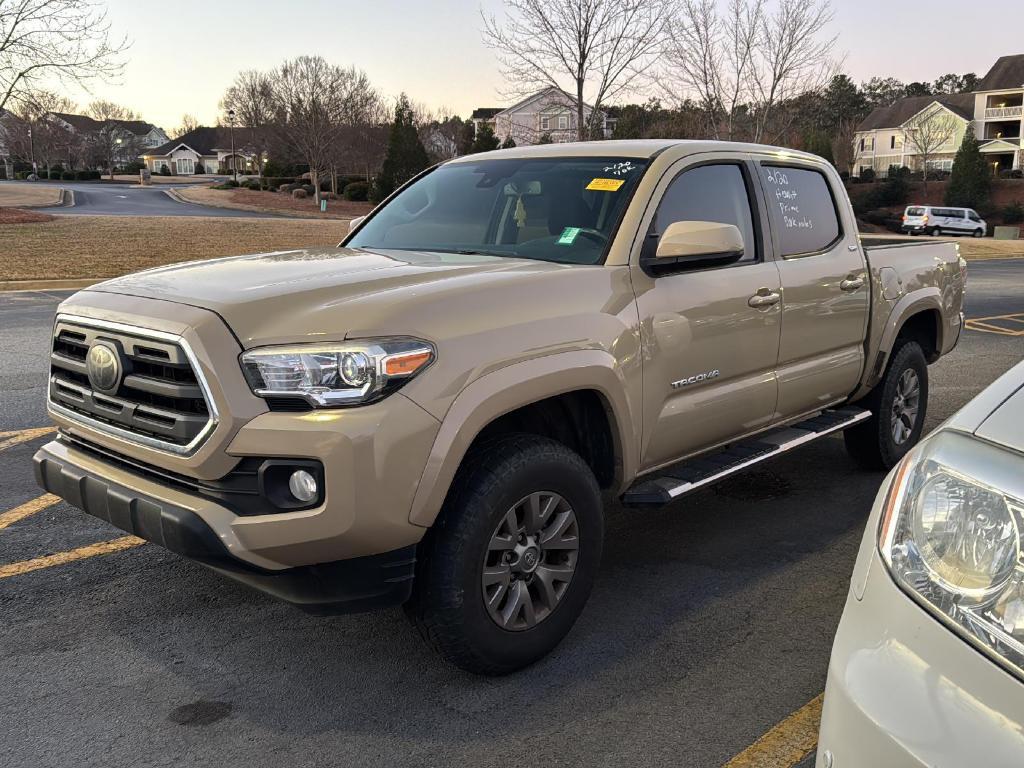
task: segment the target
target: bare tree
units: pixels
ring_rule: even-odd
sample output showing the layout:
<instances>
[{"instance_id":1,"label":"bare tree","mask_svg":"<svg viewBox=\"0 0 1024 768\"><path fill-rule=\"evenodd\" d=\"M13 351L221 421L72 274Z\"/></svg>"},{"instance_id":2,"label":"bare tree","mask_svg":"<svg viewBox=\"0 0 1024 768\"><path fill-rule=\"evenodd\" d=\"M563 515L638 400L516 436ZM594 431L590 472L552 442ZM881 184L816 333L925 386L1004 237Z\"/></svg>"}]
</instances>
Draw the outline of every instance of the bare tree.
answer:
<instances>
[{"instance_id":1,"label":"bare tree","mask_svg":"<svg viewBox=\"0 0 1024 768\"><path fill-rule=\"evenodd\" d=\"M95 100L88 104L85 111L86 115L100 122L115 120L137 120L141 117L131 109L110 101L102 100Z\"/></svg>"},{"instance_id":2,"label":"bare tree","mask_svg":"<svg viewBox=\"0 0 1024 768\"><path fill-rule=\"evenodd\" d=\"M40 80L56 80L63 83L83 86L96 79L109 79L119 75L123 67L122 54L127 48L127 40L111 40L110 27L101 4L92 0L1 0L0 5L0 111L11 102L20 102L38 87Z\"/></svg>"},{"instance_id":3,"label":"bare tree","mask_svg":"<svg viewBox=\"0 0 1024 768\"><path fill-rule=\"evenodd\" d=\"M520 95L552 86L567 94L567 106L574 109L578 139L590 138L603 105L637 86L656 62L665 45L673 0L505 0L506 12L503 20L483 14L483 42L496 51L506 78ZM584 105L589 101L593 108L588 118Z\"/></svg>"},{"instance_id":4,"label":"bare tree","mask_svg":"<svg viewBox=\"0 0 1024 768\"><path fill-rule=\"evenodd\" d=\"M273 78L267 73L254 70L246 70L238 74L221 99L220 106L225 113L234 109L236 122L244 128L247 135L247 142L254 151L257 174L262 177L264 165L270 142L270 134L268 127L275 118L275 99Z\"/></svg>"},{"instance_id":5,"label":"bare tree","mask_svg":"<svg viewBox=\"0 0 1024 768\"><path fill-rule=\"evenodd\" d=\"M364 73L354 68L344 68L330 64L320 56L300 56L281 65L272 75L275 118L272 124L285 143L309 166L310 180L315 189L316 203L320 202L320 177L336 166L337 143L346 126L358 120L364 106L373 103L372 90Z\"/></svg>"},{"instance_id":6,"label":"bare tree","mask_svg":"<svg viewBox=\"0 0 1024 768\"><path fill-rule=\"evenodd\" d=\"M173 131L173 137L178 138L194 130L200 126L198 119L193 115L189 113L182 114L181 124Z\"/></svg>"},{"instance_id":7,"label":"bare tree","mask_svg":"<svg viewBox=\"0 0 1024 768\"><path fill-rule=\"evenodd\" d=\"M830 0L779 0L772 9L766 0L730 0L724 15L720 15L714 0L682 0L671 28L671 43L665 58L667 66L660 84L665 92L679 103L689 96L695 98L705 111L709 134L717 138L747 138L760 142L785 134L795 114L793 110L780 110L779 106L804 94L822 89L835 70L834 52L837 37L822 34L833 17Z\"/></svg>"},{"instance_id":8,"label":"bare tree","mask_svg":"<svg viewBox=\"0 0 1024 768\"><path fill-rule=\"evenodd\" d=\"M957 131L958 123L955 117L938 103L919 113L904 126L906 144L916 153L920 160L925 194L927 194L927 187L929 167L934 161L936 155L951 143Z\"/></svg>"},{"instance_id":9,"label":"bare tree","mask_svg":"<svg viewBox=\"0 0 1024 768\"><path fill-rule=\"evenodd\" d=\"M69 168L72 164L72 150L77 143L73 134L51 116L55 113L75 112L76 106L73 101L52 91L38 90L27 94L19 100L18 108L11 112L19 119L11 123L8 140L15 152L27 158L31 155L46 167L47 173L54 166L67 160ZM28 133L31 128L31 141Z\"/></svg>"},{"instance_id":10,"label":"bare tree","mask_svg":"<svg viewBox=\"0 0 1024 768\"><path fill-rule=\"evenodd\" d=\"M136 133L124 126L122 122L139 120L139 115L127 107L105 100L95 100L86 107L86 114L101 125L85 137L86 149L92 163L107 170L112 180L116 169L119 164L135 160L145 149L143 141Z\"/></svg>"}]
</instances>

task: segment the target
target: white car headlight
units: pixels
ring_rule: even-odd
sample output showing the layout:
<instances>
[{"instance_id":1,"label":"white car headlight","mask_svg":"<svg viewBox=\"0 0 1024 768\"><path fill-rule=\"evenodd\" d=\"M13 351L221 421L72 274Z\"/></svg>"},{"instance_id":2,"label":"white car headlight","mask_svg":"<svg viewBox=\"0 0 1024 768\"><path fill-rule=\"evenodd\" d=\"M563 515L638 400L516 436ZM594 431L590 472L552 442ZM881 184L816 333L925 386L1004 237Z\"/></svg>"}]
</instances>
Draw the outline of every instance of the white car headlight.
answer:
<instances>
[{"instance_id":1,"label":"white car headlight","mask_svg":"<svg viewBox=\"0 0 1024 768\"><path fill-rule=\"evenodd\" d=\"M337 407L366 404L387 396L426 368L435 358L434 348L429 343L413 339L381 339L328 344L276 346L253 349L242 354L241 359L243 371L254 394L263 397L296 397L304 399L316 407Z\"/></svg>"},{"instance_id":2,"label":"white car headlight","mask_svg":"<svg viewBox=\"0 0 1024 768\"><path fill-rule=\"evenodd\" d=\"M941 432L910 453L899 466L887 498L880 525L879 540L881 554L897 584L974 644L1024 675L1024 564L1021 560L1021 531L1024 527L1024 504L1021 483L1024 457L959 433Z\"/></svg>"}]
</instances>

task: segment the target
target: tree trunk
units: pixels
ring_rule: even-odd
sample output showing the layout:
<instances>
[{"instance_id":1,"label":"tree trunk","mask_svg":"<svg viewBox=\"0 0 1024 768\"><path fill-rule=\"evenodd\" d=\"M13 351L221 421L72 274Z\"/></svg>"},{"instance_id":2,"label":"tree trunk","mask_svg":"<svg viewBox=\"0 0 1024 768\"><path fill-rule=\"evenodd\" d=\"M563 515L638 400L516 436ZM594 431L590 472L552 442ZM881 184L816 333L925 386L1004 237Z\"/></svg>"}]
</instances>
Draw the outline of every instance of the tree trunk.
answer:
<instances>
[{"instance_id":1,"label":"tree trunk","mask_svg":"<svg viewBox=\"0 0 1024 768\"><path fill-rule=\"evenodd\" d=\"M577 101L576 105L577 121L577 136L579 140L584 141L588 139L586 127L584 121L584 113L583 90L584 83L582 79L577 79Z\"/></svg>"}]
</instances>

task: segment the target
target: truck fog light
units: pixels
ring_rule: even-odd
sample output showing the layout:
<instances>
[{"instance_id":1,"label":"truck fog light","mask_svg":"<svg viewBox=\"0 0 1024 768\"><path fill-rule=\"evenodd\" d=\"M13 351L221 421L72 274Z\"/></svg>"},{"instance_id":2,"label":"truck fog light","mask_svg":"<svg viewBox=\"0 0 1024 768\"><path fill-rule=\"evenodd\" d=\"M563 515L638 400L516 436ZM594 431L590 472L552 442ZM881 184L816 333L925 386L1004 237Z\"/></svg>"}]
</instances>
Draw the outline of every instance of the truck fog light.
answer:
<instances>
[{"instance_id":1,"label":"truck fog light","mask_svg":"<svg viewBox=\"0 0 1024 768\"><path fill-rule=\"evenodd\" d=\"M308 471L301 469L293 472L290 476L288 485L290 491L294 498L301 502L308 503L312 501L317 497L318 491L316 478Z\"/></svg>"}]
</instances>

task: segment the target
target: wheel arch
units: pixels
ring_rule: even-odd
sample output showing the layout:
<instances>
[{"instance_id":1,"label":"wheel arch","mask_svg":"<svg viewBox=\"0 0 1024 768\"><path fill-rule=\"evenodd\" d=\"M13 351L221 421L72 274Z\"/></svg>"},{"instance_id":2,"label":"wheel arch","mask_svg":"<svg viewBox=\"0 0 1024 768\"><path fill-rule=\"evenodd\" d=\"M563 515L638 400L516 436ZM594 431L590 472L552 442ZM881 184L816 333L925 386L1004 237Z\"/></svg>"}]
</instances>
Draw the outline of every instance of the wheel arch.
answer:
<instances>
[{"instance_id":1,"label":"wheel arch","mask_svg":"<svg viewBox=\"0 0 1024 768\"><path fill-rule=\"evenodd\" d=\"M511 365L477 379L460 392L444 417L423 472L410 511L410 523L428 527L435 521L460 464L474 444L490 435L517 432L539 434L556 439L579 452L595 472L601 486L619 492L636 473L639 446L636 431L639 420L632 411L621 369L610 354L595 349L551 355Z\"/></svg>"}]
</instances>

